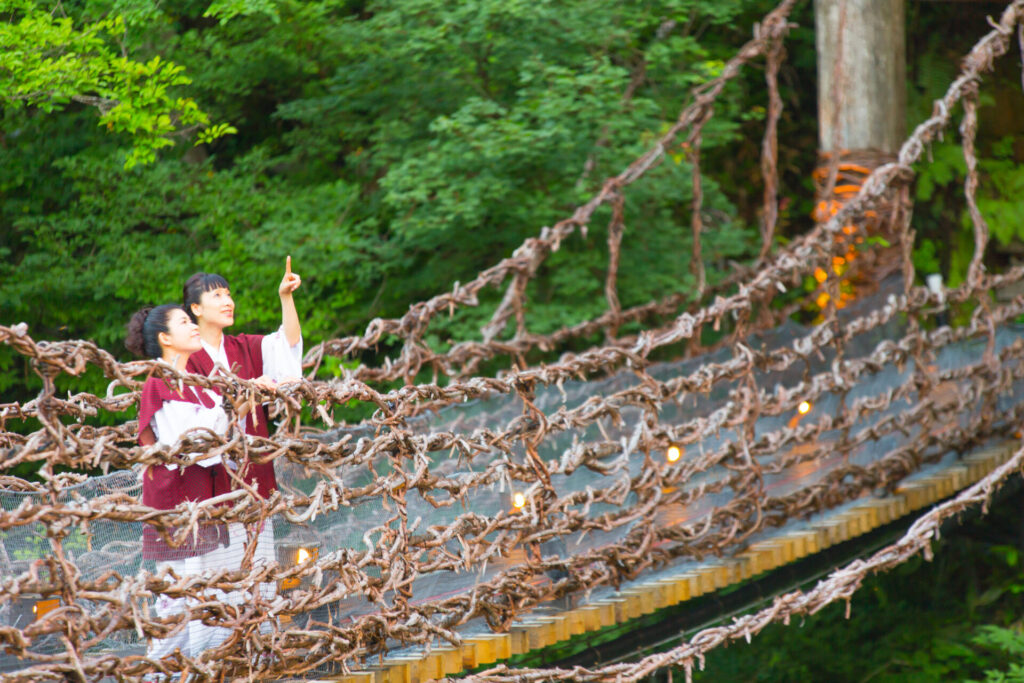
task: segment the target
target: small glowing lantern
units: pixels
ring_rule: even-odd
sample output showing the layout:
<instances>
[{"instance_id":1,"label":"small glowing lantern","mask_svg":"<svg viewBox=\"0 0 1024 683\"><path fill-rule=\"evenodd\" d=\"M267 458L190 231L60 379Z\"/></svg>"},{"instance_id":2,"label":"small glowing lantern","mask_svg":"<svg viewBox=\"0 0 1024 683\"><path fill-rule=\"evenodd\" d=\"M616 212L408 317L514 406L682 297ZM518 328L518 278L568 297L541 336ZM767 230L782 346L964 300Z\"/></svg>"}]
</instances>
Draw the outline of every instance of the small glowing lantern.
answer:
<instances>
[{"instance_id":1,"label":"small glowing lantern","mask_svg":"<svg viewBox=\"0 0 1024 683\"><path fill-rule=\"evenodd\" d=\"M317 559L319 554L319 548L314 546L309 547L299 546L295 551L294 559L296 565L300 565L311 559ZM281 590L293 589L300 586L302 579L296 575L292 577L280 579L279 586Z\"/></svg>"},{"instance_id":2,"label":"small glowing lantern","mask_svg":"<svg viewBox=\"0 0 1024 683\"><path fill-rule=\"evenodd\" d=\"M807 401L803 401L798 405L797 409L800 415L806 415L811 409L811 404Z\"/></svg>"},{"instance_id":3,"label":"small glowing lantern","mask_svg":"<svg viewBox=\"0 0 1024 683\"><path fill-rule=\"evenodd\" d=\"M516 492L513 496L513 505L515 509L521 509L525 506L526 498L524 494L520 492Z\"/></svg>"},{"instance_id":4,"label":"small glowing lantern","mask_svg":"<svg viewBox=\"0 0 1024 683\"><path fill-rule=\"evenodd\" d=\"M670 445L666 452L666 458L668 462L673 463L678 461L682 455L682 451L680 447L674 444Z\"/></svg>"},{"instance_id":5,"label":"small glowing lantern","mask_svg":"<svg viewBox=\"0 0 1024 683\"><path fill-rule=\"evenodd\" d=\"M60 598L55 598L53 599L46 599L35 602L32 609L35 619L39 619L52 610L57 609L60 605Z\"/></svg>"}]
</instances>

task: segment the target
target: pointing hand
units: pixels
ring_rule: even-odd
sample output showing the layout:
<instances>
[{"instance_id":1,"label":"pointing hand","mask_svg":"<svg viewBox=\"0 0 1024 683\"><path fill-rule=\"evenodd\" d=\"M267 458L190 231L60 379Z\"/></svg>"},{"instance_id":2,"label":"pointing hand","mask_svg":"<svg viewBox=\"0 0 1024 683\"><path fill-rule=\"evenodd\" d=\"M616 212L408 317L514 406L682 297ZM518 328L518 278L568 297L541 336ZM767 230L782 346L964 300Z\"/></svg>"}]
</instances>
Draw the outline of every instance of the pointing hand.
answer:
<instances>
[{"instance_id":1,"label":"pointing hand","mask_svg":"<svg viewBox=\"0 0 1024 683\"><path fill-rule=\"evenodd\" d=\"M290 295L301 286L301 277L297 274L292 272L291 267L291 259L290 255L286 257L286 264L285 273L279 287L279 295L283 298Z\"/></svg>"}]
</instances>

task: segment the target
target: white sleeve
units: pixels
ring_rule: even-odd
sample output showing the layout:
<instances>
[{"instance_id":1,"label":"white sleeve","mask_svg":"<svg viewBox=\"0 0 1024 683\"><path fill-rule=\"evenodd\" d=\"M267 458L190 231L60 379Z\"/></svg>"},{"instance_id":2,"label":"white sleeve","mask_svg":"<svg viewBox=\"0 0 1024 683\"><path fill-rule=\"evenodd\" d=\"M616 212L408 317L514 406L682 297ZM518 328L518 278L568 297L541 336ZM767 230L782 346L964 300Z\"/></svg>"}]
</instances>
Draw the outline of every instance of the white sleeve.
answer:
<instances>
[{"instance_id":1,"label":"white sleeve","mask_svg":"<svg viewBox=\"0 0 1024 683\"><path fill-rule=\"evenodd\" d=\"M301 377L302 371L301 366L303 342L301 336L298 342L293 346L289 346L282 327L275 332L264 336L261 342L261 348L263 360L263 374L268 376L273 380L279 382L285 379L292 379Z\"/></svg>"},{"instance_id":2,"label":"white sleeve","mask_svg":"<svg viewBox=\"0 0 1024 683\"><path fill-rule=\"evenodd\" d=\"M165 401L160 409L154 414L152 424L158 443L162 445L174 446L185 432L198 428L206 428L220 435L226 434L228 427L228 419L219 400L213 408L207 408L194 403L183 401ZM200 466L208 467L220 463L223 459L219 455L199 461ZM176 469L177 465L168 465L168 470Z\"/></svg>"}]
</instances>

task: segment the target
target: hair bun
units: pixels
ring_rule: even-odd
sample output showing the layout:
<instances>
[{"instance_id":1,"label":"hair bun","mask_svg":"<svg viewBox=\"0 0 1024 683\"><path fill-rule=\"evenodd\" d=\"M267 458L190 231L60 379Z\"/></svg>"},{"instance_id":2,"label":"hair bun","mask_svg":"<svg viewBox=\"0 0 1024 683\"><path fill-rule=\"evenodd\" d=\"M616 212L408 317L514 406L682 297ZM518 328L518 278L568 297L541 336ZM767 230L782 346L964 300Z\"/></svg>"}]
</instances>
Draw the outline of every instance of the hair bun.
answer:
<instances>
[{"instance_id":1,"label":"hair bun","mask_svg":"<svg viewBox=\"0 0 1024 683\"><path fill-rule=\"evenodd\" d=\"M139 357L146 358L144 337L143 330L148 314L155 308L151 306L146 306L134 313L127 325L125 346L130 352Z\"/></svg>"}]
</instances>

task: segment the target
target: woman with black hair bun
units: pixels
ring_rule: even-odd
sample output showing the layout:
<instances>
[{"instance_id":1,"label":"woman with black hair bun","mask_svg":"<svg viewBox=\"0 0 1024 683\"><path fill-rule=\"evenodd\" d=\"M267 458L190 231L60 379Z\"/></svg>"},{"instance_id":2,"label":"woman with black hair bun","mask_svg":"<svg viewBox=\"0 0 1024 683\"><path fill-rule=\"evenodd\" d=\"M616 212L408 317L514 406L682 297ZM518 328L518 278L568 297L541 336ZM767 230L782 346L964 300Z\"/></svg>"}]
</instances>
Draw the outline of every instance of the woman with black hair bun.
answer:
<instances>
[{"instance_id":1,"label":"woman with black hair bun","mask_svg":"<svg viewBox=\"0 0 1024 683\"><path fill-rule=\"evenodd\" d=\"M143 387L138 420L138 442L145 447L156 444L174 447L189 431L203 428L221 436L227 433L229 422L222 405L222 397L215 392L168 379L149 377ZM184 373L191 355L202 348L198 327L179 304L142 308L129 321L125 346L137 356L159 360ZM142 474L143 504L155 509L172 509L185 501L203 501L228 486L229 479L220 455L197 454L193 464L185 466L156 464L146 467ZM143 529L143 558L156 561L157 571L169 566L179 577L195 574L220 563L215 550L228 546L229 532L223 524L203 525L179 546L169 545L153 527L147 524ZM152 640L146 656L160 659L178 649L193 657L207 648L213 640L224 640L220 633L196 620L165 638ZM161 617L182 613L186 599L160 595L155 604L156 614Z\"/></svg>"}]
</instances>

